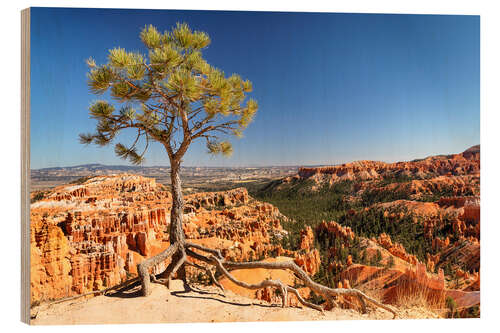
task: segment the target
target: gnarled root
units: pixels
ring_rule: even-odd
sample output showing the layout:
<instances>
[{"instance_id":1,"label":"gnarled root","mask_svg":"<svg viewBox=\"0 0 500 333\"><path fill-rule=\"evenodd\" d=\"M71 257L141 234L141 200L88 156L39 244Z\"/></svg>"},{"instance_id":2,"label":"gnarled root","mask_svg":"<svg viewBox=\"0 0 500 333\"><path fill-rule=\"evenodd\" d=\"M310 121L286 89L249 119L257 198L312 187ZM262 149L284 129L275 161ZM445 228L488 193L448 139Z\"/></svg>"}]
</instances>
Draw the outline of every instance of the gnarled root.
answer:
<instances>
[{"instance_id":1,"label":"gnarled root","mask_svg":"<svg viewBox=\"0 0 500 333\"><path fill-rule=\"evenodd\" d=\"M224 259L219 250L209 248L193 243L175 243L161 253L144 261L137 265L137 270L142 283L142 293L145 297L151 293L150 285L151 277L149 271L151 267L165 260L171 256L175 255L167 270L163 274L167 280L167 286L169 285L170 279L179 269L183 270L182 277L185 283L187 283L185 276L185 265L189 265L207 272L212 280L220 289L224 291L224 289L216 279L211 270L207 268L187 260L187 256L214 266L217 270L238 286L249 289L259 289L269 287L273 287L281 291L282 301L282 307L287 306L287 297L288 293L294 294L302 305L315 309L322 312L326 309L338 306L333 297L348 296L358 299L363 313L366 313L366 304L369 303L392 313L394 319L398 313L391 307L381 303L365 294L358 289L330 288L317 283L312 280L307 273L292 261L276 262L272 263L259 261L251 262L229 262ZM235 269L254 269L256 268L290 270L308 287L317 294L322 296L326 301L326 307L320 306L307 301L300 295L297 289L284 284L279 280L273 280L267 279L255 284L249 284L245 282L237 280L229 271ZM192 250L195 249L209 254L208 257Z\"/></svg>"},{"instance_id":2,"label":"gnarled root","mask_svg":"<svg viewBox=\"0 0 500 333\"><path fill-rule=\"evenodd\" d=\"M153 257L147 259L138 264L137 265L137 270L139 277L141 281L142 288L141 288L143 296L147 296L151 293L151 289L150 285L151 279L149 271L151 267L162 262L167 259L175 253L178 249L178 244L173 244L165 250L159 254Z\"/></svg>"},{"instance_id":3,"label":"gnarled root","mask_svg":"<svg viewBox=\"0 0 500 333\"><path fill-rule=\"evenodd\" d=\"M192 248L200 250L214 255L219 259L224 259L224 258L219 250L215 249L212 249L198 244L192 243L187 242L185 245L186 248Z\"/></svg>"},{"instance_id":4,"label":"gnarled root","mask_svg":"<svg viewBox=\"0 0 500 333\"><path fill-rule=\"evenodd\" d=\"M338 306L333 298L337 296L351 296L358 299L363 313L366 313L366 302L370 303L392 313L394 318L396 318L397 312L389 306L381 303L365 294L358 289L330 288L314 282L301 268L292 261L276 262L272 263L259 261L253 262L230 262L226 261L215 253L216 250L209 249L199 246L192 246L190 244L186 246L186 254L190 257L208 264L214 265L231 281L239 286L250 289L258 289L268 287L274 287L281 290L283 298L283 306L286 306L286 293L290 292L297 296L298 301L305 306L321 311L324 311L323 307L306 301L301 297L296 289L285 285L280 280L265 280L257 284L250 284L237 280L230 273L227 269L252 269L256 268L273 269L290 270L308 287L314 292L324 297L328 308L334 306ZM209 256L202 255L190 249L190 247L210 253Z\"/></svg>"},{"instance_id":5,"label":"gnarled root","mask_svg":"<svg viewBox=\"0 0 500 333\"><path fill-rule=\"evenodd\" d=\"M175 259L171 264L173 269L167 271L166 278L166 284L167 288L170 288L171 277L175 275L180 268L184 269L183 265L186 261L187 257L185 252L183 248L181 249L180 250L180 255L176 258L172 258ZM182 279L184 280L184 283L186 283L186 279L184 270L181 275L182 275Z\"/></svg>"},{"instance_id":6,"label":"gnarled root","mask_svg":"<svg viewBox=\"0 0 500 333\"><path fill-rule=\"evenodd\" d=\"M206 272L210 278L212 282L213 283L218 287L220 288L223 293L225 293L225 290L223 286L218 282L213 273L208 267L202 266L186 260L185 264L196 268Z\"/></svg>"},{"instance_id":7,"label":"gnarled root","mask_svg":"<svg viewBox=\"0 0 500 333\"><path fill-rule=\"evenodd\" d=\"M220 259L219 259L212 256L208 258L214 260L215 264L220 271L231 281L237 285L249 289L259 289L269 287L273 287L277 288L281 291L282 301L282 307L287 306L287 295L289 291L295 294L300 302L306 306L311 307L322 312L324 310L319 306L308 302L303 299L295 288L285 285L279 280L272 280L268 279L264 280L259 283L255 284L249 284L242 281L238 280L227 271Z\"/></svg>"}]
</instances>

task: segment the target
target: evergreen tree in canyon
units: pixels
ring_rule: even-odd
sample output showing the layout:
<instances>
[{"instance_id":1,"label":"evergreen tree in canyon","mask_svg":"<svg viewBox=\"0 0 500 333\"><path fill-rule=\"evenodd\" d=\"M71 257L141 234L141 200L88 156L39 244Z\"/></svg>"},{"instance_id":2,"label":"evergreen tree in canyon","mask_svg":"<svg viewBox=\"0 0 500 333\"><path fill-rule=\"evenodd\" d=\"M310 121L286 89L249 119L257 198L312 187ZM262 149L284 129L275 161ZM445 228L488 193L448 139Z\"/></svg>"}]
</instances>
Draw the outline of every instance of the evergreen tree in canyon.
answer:
<instances>
[{"instance_id":1,"label":"evergreen tree in canyon","mask_svg":"<svg viewBox=\"0 0 500 333\"><path fill-rule=\"evenodd\" d=\"M145 297L151 293L150 282L163 282L169 287L170 278L175 275L184 280L187 289L185 265L204 270L221 289L209 267L213 267L239 286L252 289L271 287L279 289L285 307L288 292L294 293L302 304L322 311L323 307L304 300L295 289L275 280L265 280L257 284L249 284L235 279L228 270L248 268L289 269L317 294L324 298L327 308L336 305L334 298L342 294L357 298L363 311L367 301L396 314L393 310L355 289L331 289L316 283L299 267L293 261L272 263L266 262L230 262L225 260L219 251L186 241L182 226L184 206L180 174L182 159L192 143L199 140L205 143L209 153L228 155L232 154L232 147L227 138L233 136L239 137L255 116L258 106L255 100L247 98L247 94L252 91L252 83L236 74L227 77L224 72L208 64L201 53L212 42L205 32L191 30L188 25L178 23L172 30L161 33L151 25L141 30L140 37L148 53L129 52L121 48L109 49L107 64L99 65L91 58L86 61L89 67L88 85L91 92L97 95L108 93L114 100L114 104L104 100L96 100L89 108L89 116L98 122L94 133L80 134L80 143L102 146L110 145L124 129L135 131L133 142L129 145L115 143L114 150L118 156L135 164L141 164L151 141L158 142L163 146L170 163L172 203L169 234L170 246L164 251L139 263L137 269L142 285L142 293ZM170 258L170 263L159 277L152 275L150 268Z\"/></svg>"}]
</instances>

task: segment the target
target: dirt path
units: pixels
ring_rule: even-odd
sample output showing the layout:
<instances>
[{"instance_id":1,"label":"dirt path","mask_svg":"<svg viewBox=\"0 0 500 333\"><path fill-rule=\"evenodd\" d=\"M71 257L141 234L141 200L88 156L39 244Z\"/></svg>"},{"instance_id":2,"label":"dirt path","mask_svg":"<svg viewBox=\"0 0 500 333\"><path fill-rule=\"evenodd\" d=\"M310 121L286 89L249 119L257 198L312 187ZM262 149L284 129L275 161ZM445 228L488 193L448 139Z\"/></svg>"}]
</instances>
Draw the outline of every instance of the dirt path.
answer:
<instances>
[{"instance_id":1,"label":"dirt path","mask_svg":"<svg viewBox=\"0 0 500 333\"><path fill-rule=\"evenodd\" d=\"M185 292L180 281L172 281L172 289L168 290L163 285L153 284L153 294L148 297L138 297L138 287L128 291L109 296L99 296L87 299L83 298L51 305L45 304L31 310L38 315L31 323L36 325L97 324L154 323L218 322L273 321L336 320L391 319L392 315L382 310L370 310L368 314L361 314L353 310L335 309L322 314L318 311L306 308L283 308L279 305L262 302L242 297L227 291L225 298L217 288L207 287L196 287L196 291ZM405 318L418 318L429 317L428 313L411 312L405 314Z\"/></svg>"}]
</instances>

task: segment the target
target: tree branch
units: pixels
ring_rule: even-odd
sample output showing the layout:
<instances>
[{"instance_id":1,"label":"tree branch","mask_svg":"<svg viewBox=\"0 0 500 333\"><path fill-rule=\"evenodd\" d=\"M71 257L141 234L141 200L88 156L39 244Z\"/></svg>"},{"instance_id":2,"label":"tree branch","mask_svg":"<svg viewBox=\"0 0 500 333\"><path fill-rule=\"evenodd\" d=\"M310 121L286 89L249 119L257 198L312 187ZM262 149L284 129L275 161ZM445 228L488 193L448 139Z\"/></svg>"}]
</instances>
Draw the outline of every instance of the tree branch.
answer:
<instances>
[{"instance_id":1,"label":"tree branch","mask_svg":"<svg viewBox=\"0 0 500 333\"><path fill-rule=\"evenodd\" d=\"M238 124L238 122L234 120L232 121L227 122L217 125L212 125L201 129L197 132L192 135L192 139L195 139L202 136L205 133L209 131L211 131L218 130L222 128L231 129L235 129L230 126Z\"/></svg>"}]
</instances>

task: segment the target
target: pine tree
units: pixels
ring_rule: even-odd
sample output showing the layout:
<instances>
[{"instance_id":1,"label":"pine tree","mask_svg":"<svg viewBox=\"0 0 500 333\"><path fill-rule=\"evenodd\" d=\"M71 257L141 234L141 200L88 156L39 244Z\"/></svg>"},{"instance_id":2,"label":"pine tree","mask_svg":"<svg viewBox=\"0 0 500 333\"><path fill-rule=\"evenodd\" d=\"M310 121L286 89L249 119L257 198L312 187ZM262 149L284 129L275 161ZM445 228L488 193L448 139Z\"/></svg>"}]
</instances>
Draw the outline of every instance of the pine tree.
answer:
<instances>
[{"instance_id":1,"label":"pine tree","mask_svg":"<svg viewBox=\"0 0 500 333\"><path fill-rule=\"evenodd\" d=\"M80 134L80 142L86 144L92 143L101 146L111 144L122 130L131 129L136 131L136 137L130 147L118 142L115 146L115 154L135 164L141 164L151 141L162 143L170 162L171 189L173 206L171 210L170 241L173 246L152 260L147 261L149 267L164 260L165 255L173 252L174 262L181 262L185 256L184 235L182 228L183 201L180 174L181 161L191 143L197 140L204 140L209 153L228 155L232 153L231 143L221 137L234 135L239 137L252 120L257 111L257 102L252 99L246 99L246 94L252 91L252 83L236 74L227 77L222 71L210 65L203 59L202 51L212 42L206 33L192 30L185 24L179 24L170 32L161 33L151 25L141 30L140 37L147 50L147 55L137 52L129 52L120 47L109 50L107 64L97 65L92 58L86 60L90 70L88 74L88 85L91 92L98 95L108 92L122 106L118 108L104 100L95 101L89 108L90 118L97 120L96 133ZM142 152L137 151L142 138L145 143ZM172 271L181 268L180 274L184 275L182 267L168 267ZM146 286L145 293L149 293Z\"/></svg>"},{"instance_id":2,"label":"pine tree","mask_svg":"<svg viewBox=\"0 0 500 333\"><path fill-rule=\"evenodd\" d=\"M323 311L322 307L308 302L302 298L296 289L274 280L265 280L258 284L247 284L234 278L227 269L247 269L258 268L291 270L314 292L324 297L329 305L334 304L333 296L344 295L358 297L365 311L365 300L395 314L394 310L369 297L357 289L332 289L316 283L294 262L227 262L218 250L187 242L182 227L182 218L184 206L180 175L182 159L191 144L199 140L204 140L208 153L228 155L232 153L231 143L224 138L232 136L241 137L244 129L251 123L258 109L257 101L247 98L247 94L252 91L252 83L236 74L226 76L224 72L208 64L201 53L212 42L205 32L191 30L188 25L178 23L172 30L161 33L151 25L141 30L140 37L147 50L147 54L116 48L109 50L107 63L98 66L91 57L87 61L89 68L88 85L91 92L99 96L108 92L119 107L105 100L97 100L89 108L89 116L97 121L95 133L80 134L80 143L107 146L117 139L117 135L124 130L132 130L136 132L135 140L128 146L119 142L115 143L115 154L135 164L141 164L151 141L159 142L164 148L170 163L172 202L169 232L171 245L164 251L139 263L137 269L142 285L142 293L145 297L151 293L150 280L159 281L149 272L152 267L172 257L171 263L161 275L169 286L170 277L177 273L189 289L184 266L189 265L207 272L215 284L222 288L208 267L199 265L190 258L213 266L230 280L241 287L252 289L271 287L279 289L283 298L283 307L287 302L287 292L293 292L302 304ZM144 143L144 149L140 152L138 148L140 143Z\"/></svg>"}]
</instances>

